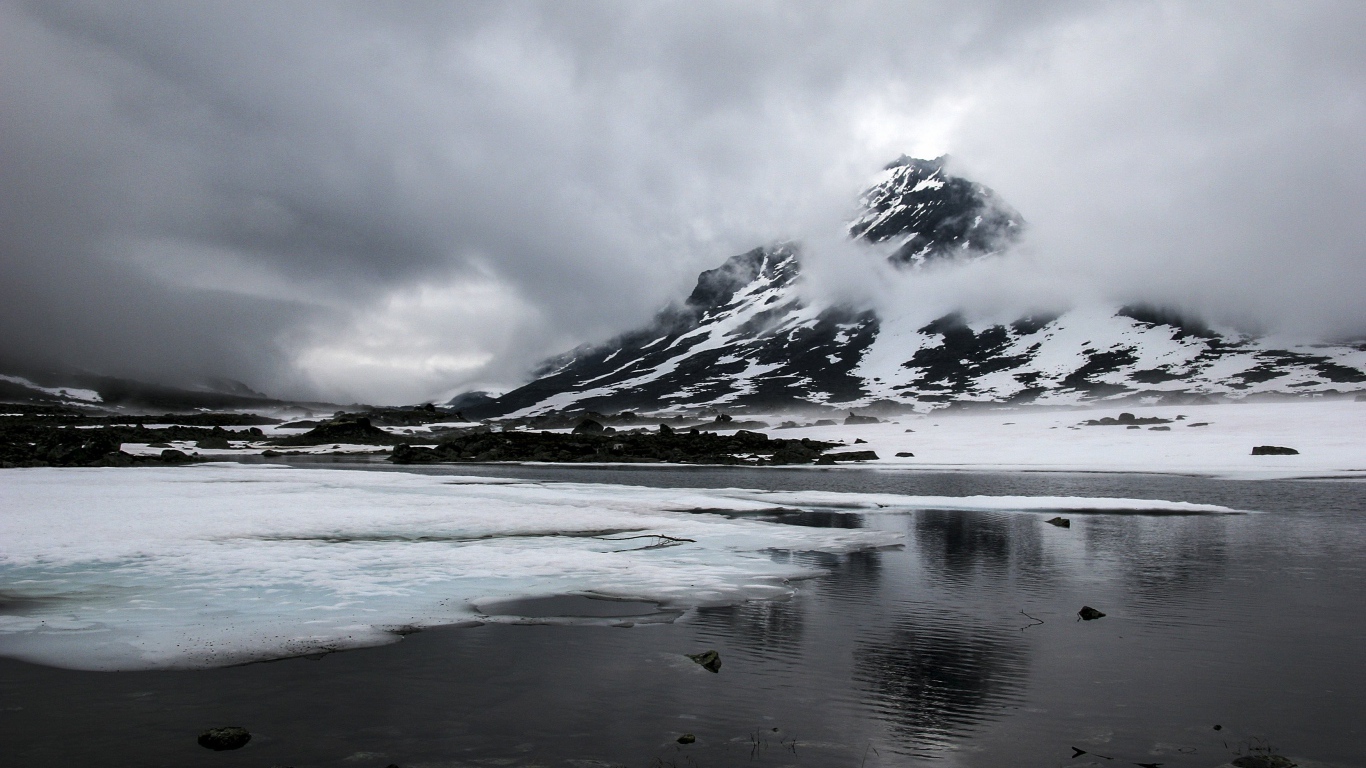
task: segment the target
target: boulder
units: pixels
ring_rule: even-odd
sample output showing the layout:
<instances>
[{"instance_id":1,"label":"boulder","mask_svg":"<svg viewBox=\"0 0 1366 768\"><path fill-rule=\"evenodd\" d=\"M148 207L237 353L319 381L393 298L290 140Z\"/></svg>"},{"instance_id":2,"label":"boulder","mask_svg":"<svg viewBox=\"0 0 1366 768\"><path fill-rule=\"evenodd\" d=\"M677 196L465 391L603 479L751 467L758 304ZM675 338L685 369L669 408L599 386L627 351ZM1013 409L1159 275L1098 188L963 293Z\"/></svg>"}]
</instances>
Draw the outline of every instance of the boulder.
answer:
<instances>
[{"instance_id":1,"label":"boulder","mask_svg":"<svg viewBox=\"0 0 1366 768\"><path fill-rule=\"evenodd\" d=\"M687 654L688 657L696 663L711 672L718 673L722 663L718 652L714 649L697 654Z\"/></svg>"},{"instance_id":2,"label":"boulder","mask_svg":"<svg viewBox=\"0 0 1366 768\"><path fill-rule=\"evenodd\" d=\"M875 424L882 421L876 417L859 415L852 412L848 416L844 421L845 425Z\"/></svg>"},{"instance_id":3,"label":"boulder","mask_svg":"<svg viewBox=\"0 0 1366 768\"><path fill-rule=\"evenodd\" d=\"M603 433L605 429L604 425L599 422L592 419L585 419L573 428L573 434L592 434Z\"/></svg>"},{"instance_id":4,"label":"boulder","mask_svg":"<svg viewBox=\"0 0 1366 768\"><path fill-rule=\"evenodd\" d=\"M251 740L251 735L245 728L233 726L208 729L197 738L200 746L216 751L234 750L244 746Z\"/></svg>"},{"instance_id":5,"label":"boulder","mask_svg":"<svg viewBox=\"0 0 1366 768\"><path fill-rule=\"evenodd\" d=\"M1256 456L1261 455L1298 455L1299 451L1295 449L1281 446L1264 445L1260 446L1255 446L1250 454Z\"/></svg>"},{"instance_id":6,"label":"boulder","mask_svg":"<svg viewBox=\"0 0 1366 768\"><path fill-rule=\"evenodd\" d=\"M851 461L861 461L878 460L879 458L875 451L867 450L862 451L847 451L836 453L826 453L821 459L828 459L832 462Z\"/></svg>"},{"instance_id":7,"label":"boulder","mask_svg":"<svg viewBox=\"0 0 1366 768\"><path fill-rule=\"evenodd\" d=\"M1059 527L1070 528L1070 519L1069 519L1058 516L1046 521L1049 524Z\"/></svg>"},{"instance_id":8,"label":"boulder","mask_svg":"<svg viewBox=\"0 0 1366 768\"><path fill-rule=\"evenodd\" d=\"M1084 606L1078 613L1080 620L1089 621L1096 620L1107 615L1089 606Z\"/></svg>"},{"instance_id":9,"label":"boulder","mask_svg":"<svg viewBox=\"0 0 1366 768\"><path fill-rule=\"evenodd\" d=\"M697 740L693 733L685 733L677 738L677 743L682 744L692 744Z\"/></svg>"},{"instance_id":10,"label":"boulder","mask_svg":"<svg viewBox=\"0 0 1366 768\"><path fill-rule=\"evenodd\" d=\"M896 453L896 457L903 458L907 458L914 457L914 453L904 451Z\"/></svg>"},{"instance_id":11,"label":"boulder","mask_svg":"<svg viewBox=\"0 0 1366 768\"><path fill-rule=\"evenodd\" d=\"M179 463L180 462L187 462L191 460L190 456L180 450L167 448L161 451L160 457L162 461Z\"/></svg>"},{"instance_id":12,"label":"boulder","mask_svg":"<svg viewBox=\"0 0 1366 768\"><path fill-rule=\"evenodd\" d=\"M196 441L196 447L203 449L230 449L231 445L226 438L218 436L213 436L208 438L203 439Z\"/></svg>"}]
</instances>

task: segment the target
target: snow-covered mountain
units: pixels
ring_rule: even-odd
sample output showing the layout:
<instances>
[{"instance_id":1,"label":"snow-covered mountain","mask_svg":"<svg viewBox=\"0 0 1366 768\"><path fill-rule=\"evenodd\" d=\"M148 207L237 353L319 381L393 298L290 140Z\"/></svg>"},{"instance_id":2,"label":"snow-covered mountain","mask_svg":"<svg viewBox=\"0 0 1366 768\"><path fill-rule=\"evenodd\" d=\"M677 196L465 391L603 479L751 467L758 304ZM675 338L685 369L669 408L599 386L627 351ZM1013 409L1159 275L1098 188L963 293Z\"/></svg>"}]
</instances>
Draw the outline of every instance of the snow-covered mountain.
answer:
<instances>
[{"instance_id":1,"label":"snow-covered mountain","mask_svg":"<svg viewBox=\"0 0 1366 768\"><path fill-rule=\"evenodd\" d=\"M1245 397L1255 393L1316 394L1366 390L1366 345L1292 345L1209 328L1198 321L1150 307L1079 308L1055 317L1026 317L1006 325L974 325L954 313L928 323L879 318L872 310L810 303L798 290L799 246L785 242L741 254L702 274L686 302L660 312L651 324L602 344L582 347L544 364L534 381L476 409L479 415L530 416L558 410L616 411L715 408L768 411L837 408L927 409L953 403L1075 404L1093 400L1182 401L1201 396ZM863 212L848 228L852 238L897 244L891 262L912 270L931 260L976 258L1006 249L1023 229L1023 218L986 187L944 172L945 157L930 161L904 157L889 165L862 198Z\"/></svg>"}]
</instances>

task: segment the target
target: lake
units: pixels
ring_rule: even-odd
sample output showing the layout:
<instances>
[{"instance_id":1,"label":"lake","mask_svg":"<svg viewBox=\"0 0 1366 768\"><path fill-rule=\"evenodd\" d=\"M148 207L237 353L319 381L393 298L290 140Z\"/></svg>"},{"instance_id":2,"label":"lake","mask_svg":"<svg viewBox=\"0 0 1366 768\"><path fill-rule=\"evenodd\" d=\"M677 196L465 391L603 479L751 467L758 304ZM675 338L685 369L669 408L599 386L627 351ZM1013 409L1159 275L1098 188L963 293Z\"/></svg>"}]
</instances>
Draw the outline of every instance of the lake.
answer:
<instances>
[{"instance_id":1,"label":"lake","mask_svg":"<svg viewBox=\"0 0 1366 768\"><path fill-rule=\"evenodd\" d=\"M1157 475L925 473L855 469L698 468L459 465L402 471L681 488L743 488L935 495L1103 496L1196 502L1256 511L1245 515L1077 514L1062 529L1037 512L923 510L896 515L811 511L769 517L790 525L882 529L905 534L905 546L841 555L774 552L772 557L820 567L824 575L802 582L792 599L690 610L670 622L632 621L653 606L560 598L507 609L552 623L435 629L412 634L394 645L217 669L189 671L81 672L0 659L0 737L7 765L42 766L649 766L1137 765L1217 766L1262 749L1288 755L1305 765L1366 766L1366 598L1366 485L1339 481L1234 481ZM218 725L244 725L254 737L241 751L214 753L194 743L199 732ZM569 615L614 616L630 627L557 622ZM713 674L684 655L718 650L721 668ZM296 466L395 469L374 464L299 462ZM1103 619L1079 621L1083 605L1103 611Z\"/></svg>"}]
</instances>

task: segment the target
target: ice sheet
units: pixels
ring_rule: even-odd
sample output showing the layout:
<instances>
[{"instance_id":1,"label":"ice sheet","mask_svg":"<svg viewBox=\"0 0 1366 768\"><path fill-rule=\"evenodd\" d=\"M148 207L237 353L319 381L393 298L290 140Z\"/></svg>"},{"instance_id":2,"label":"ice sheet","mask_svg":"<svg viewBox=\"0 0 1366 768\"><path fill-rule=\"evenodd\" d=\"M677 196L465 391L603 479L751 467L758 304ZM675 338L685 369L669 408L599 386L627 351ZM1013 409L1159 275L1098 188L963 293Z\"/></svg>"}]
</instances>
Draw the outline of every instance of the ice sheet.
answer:
<instances>
[{"instance_id":1,"label":"ice sheet","mask_svg":"<svg viewBox=\"0 0 1366 768\"><path fill-rule=\"evenodd\" d=\"M815 573L781 551L843 552L897 543L899 537L883 532L805 528L689 511L701 508L743 512L770 508L772 503L707 492L585 484L545 484L391 473L233 465L204 465L176 468L7 470L0 479L0 654L72 668L107 669L212 666L384 643L406 628L448 624L479 618L472 604L498 598L584 593L655 601L676 608L787 596L790 581Z\"/></svg>"}]
</instances>

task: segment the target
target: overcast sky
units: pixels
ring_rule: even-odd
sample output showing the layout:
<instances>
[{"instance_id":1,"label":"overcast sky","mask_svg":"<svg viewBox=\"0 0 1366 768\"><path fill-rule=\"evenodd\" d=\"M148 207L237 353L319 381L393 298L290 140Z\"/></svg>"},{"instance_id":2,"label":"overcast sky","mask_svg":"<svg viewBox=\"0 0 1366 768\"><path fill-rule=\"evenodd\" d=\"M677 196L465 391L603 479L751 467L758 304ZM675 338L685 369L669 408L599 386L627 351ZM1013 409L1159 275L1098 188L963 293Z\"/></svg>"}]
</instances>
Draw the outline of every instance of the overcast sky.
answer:
<instances>
[{"instance_id":1,"label":"overcast sky","mask_svg":"<svg viewBox=\"0 0 1366 768\"><path fill-rule=\"evenodd\" d=\"M0 0L0 359L184 383L224 375L277 395L411 403L469 386L515 386L538 359L639 324L730 255L782 237L808 241L812 280L827 278L827 290L872 301L959 300L984 311L1070 301L1158 301L1246 327L1306 336L1366 335L1366 3L958 2L927 3L689 2L670 3L90 2ZM1021 253L953 276L902 276L902 292L872 291L887 278L872 259L839 244L838 230L862 184L882 165L904 152L927 157L951 152L957 172L993 187L1031 222Z\"/></svg>"}]
</instances>

